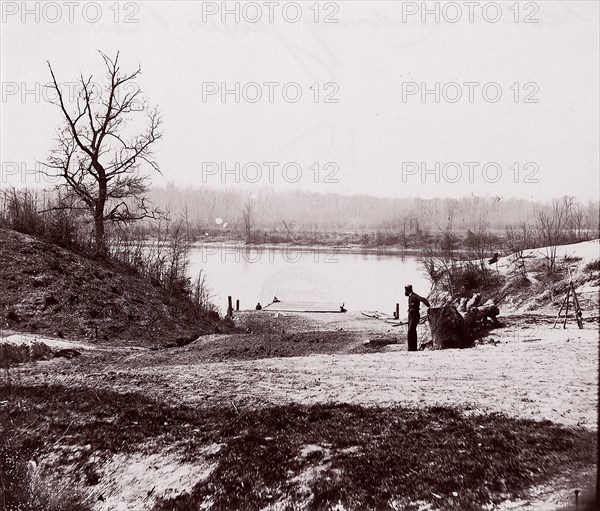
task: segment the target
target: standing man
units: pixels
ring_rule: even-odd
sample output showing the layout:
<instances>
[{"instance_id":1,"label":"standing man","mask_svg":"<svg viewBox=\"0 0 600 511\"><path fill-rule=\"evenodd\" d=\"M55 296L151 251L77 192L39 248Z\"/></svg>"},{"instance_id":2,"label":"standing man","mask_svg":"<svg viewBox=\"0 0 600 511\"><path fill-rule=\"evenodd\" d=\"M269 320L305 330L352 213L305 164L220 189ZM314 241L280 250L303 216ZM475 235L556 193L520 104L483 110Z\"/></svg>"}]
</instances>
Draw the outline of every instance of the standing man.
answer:
<instances>
[{"instance_id":1,"label":"standing man","mask_svg":"<svg viewBox=\"0 0 600 511\"><path fill-rule=\"evenodd\" d=\"M408 336L407 334L408 351L417 351L417 326L420 319L420 303L423 302L428 307L430 307L428 300L413 292L412 285L405 285L405 294L408 298Z\"/></svg>"}]
</instances>

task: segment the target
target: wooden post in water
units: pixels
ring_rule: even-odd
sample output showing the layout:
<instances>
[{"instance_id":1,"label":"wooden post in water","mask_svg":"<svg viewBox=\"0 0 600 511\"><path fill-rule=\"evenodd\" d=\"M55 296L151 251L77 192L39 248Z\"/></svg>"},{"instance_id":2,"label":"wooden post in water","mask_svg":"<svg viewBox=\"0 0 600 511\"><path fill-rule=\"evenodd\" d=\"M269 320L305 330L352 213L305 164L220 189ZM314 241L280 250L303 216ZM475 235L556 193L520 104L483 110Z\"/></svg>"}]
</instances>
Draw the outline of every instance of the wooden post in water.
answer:
<instances>
[{"instance_id":1,"label":"wooden post in water","mask_svg":"<svg viewBox=\"0 0 600 511\"><path fill-rule=\"evenodd\" d=\"M396 308L394 316L394 319L399 319L399 303L396 303Z\"/></svg>"},{"instance_id":2,"label":"wooden post in water","mask_svg":"<svg viewBox=\"0 0 600 511\"><path fill-rule=\"evenodd\" d=\"M236 312L239 312L240 308L240 300L238 299L236 299Z\"/></svg>"},{"instance_id":3,"label":"wooden post in water","mask_svg":"<svg viewBox=\"0 0 600 511\"><path fill-rule=\"evenodd\" d=\"M233 311L232 300L232 296L228 296L228 304L227 313L227 317L232 317Z\"/></svg>"}]
</instances>

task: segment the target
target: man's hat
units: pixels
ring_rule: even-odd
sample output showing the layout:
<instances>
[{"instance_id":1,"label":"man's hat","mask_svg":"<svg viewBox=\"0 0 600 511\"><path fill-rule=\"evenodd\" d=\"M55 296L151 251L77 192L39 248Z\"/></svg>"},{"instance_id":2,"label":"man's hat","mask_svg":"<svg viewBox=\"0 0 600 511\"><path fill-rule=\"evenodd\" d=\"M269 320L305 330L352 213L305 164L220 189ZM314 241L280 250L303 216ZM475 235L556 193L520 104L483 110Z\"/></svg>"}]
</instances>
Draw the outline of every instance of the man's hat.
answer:
<instances>
[{"instance_id":1,"label":"man's hat","mask_svg":"<svg viewBox=\"0 0 600 511\"><path fill-rule=\"evenodd\" d=\"M412 285L406 285L405 287L405 291L412 292L413 290Z\"/></svg>"}]
</instances>

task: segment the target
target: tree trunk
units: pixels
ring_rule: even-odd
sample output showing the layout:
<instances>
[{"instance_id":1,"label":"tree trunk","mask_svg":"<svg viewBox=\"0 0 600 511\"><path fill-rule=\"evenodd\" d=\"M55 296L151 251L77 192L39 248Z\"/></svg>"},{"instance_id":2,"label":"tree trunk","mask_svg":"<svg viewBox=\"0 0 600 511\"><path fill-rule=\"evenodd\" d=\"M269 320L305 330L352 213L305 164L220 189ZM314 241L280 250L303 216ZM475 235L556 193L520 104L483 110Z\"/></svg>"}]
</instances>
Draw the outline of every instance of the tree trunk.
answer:
<instances>
[{"instance_id":1,"label":"tree trunk","mask_svg":"<svg viewBox=\"0 0 600 511\"><path fill-rule=\"evenodd\" d=\"M467 348L472 346L472 340L471 333L464 319L454 306L449 305L441 307L431 307L428 311L428 319L433 340L433 345L434 349Z\"/></svg>"},{"instance_id":2,"label":"tree trunk","mask_svg":"<svg viewBox=\"0 0 600 511\"><path fill-rule=\"evenodd\" d=\"M94 222L95 226L94 237L94 246L96 255L102 255L104 252L104 224L103 219L99 219L95 216Z\"/></svg>"},{"instance_id":3,"label":"tree trunk","mask_svg":"<svg viewBox=\"0 0 600 511\"><path fill-rule=\"evenodd\" d=\"M104 169L98 165L97 171L99 172L99 186L98 197L95 203L94 217L95 237L95 255L102 257L106 256L105 235L105 220L104 215L107 196L107 183L104 174Z\"/></svg>"},{"instance_id":4,"label":"tree trunk","mask_svg":"<svg viewBox=\"0 0 600 511\"><path fill-rule=\"evenodd\" d=\"M104 213L104 208L97 205L94 214L94 248L96 256L103 256L105 253L105 236Z\"/></svg>"}]
</instances>

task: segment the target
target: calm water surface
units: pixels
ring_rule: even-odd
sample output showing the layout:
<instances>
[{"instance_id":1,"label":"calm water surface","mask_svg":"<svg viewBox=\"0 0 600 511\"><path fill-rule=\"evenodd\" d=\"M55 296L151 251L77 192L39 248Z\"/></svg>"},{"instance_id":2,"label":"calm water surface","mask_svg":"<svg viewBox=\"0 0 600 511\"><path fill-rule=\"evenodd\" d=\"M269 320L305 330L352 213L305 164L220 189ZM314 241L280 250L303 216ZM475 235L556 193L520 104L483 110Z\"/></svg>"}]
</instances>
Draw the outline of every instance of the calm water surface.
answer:
<instances>
[{"instance_id":1,"label":"calm water surface","mask_svg":"<svg viewBox=\"0 0 600 511\"><path fill-rule=\"evenodd\" d=\"M190 253L190 273L194 278L201 269L205 271L207 284L211 291L212 300L223 312L226 308L228 295L240 300L241 309L254 308L257 302L266 305L276 296L281 300L320 302L343 302L349 311L376 310L392 314L396 302L400 303L402 317L406 315L405 298L403 294L405 284L412 283L416 292L426 296L430 287L416 256L384 253L351 253L335 247L316 249L276 247L249 248L242 244L195 244Z\"/></svg>"}]
</instances>

